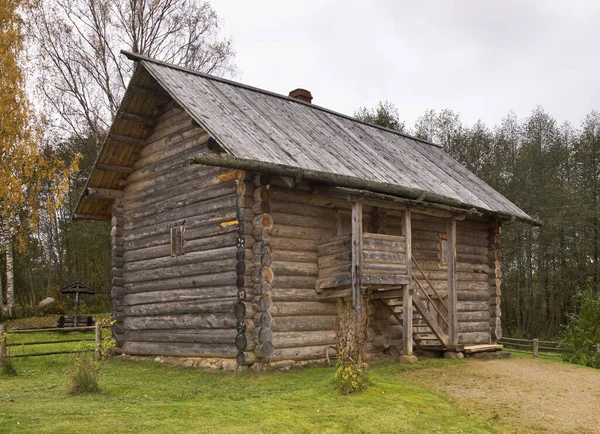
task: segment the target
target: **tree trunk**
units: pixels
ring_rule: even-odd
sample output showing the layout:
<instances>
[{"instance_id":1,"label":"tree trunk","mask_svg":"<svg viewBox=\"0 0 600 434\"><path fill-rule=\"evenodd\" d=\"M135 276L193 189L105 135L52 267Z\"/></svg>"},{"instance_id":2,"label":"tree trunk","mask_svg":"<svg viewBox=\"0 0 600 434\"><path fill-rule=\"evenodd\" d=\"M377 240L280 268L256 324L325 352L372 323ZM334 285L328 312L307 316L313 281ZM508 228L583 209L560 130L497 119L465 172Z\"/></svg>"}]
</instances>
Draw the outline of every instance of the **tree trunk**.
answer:
<instances>
[{"instance_id":1,"label":"tree trunk","mask_svg":"<svg viewBox=\"0 0 600 434\"><path fill-rule=\"evenodd\" d=\"M7 316L10 318L15 318L14 280L13 255L13 250L10 227L7 219L5 219L3 225L4 243L6 258L6 287L7 309Z\"/></svg>"}]
</instances>

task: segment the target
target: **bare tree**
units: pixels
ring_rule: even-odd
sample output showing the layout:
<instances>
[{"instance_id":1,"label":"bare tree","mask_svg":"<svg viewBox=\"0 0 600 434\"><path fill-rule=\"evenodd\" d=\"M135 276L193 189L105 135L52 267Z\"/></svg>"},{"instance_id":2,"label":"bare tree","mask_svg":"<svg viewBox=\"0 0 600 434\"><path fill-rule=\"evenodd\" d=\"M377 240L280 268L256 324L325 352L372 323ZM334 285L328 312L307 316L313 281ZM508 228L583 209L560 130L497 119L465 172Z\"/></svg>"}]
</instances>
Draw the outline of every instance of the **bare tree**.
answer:
<instances>
[{"instance_id":1,"label":"bare tree","mask_svg":"<svg viewBox=\"0 0 600 434\"><path fill-rule=\"evenodd\" d=\"M29 11L30 34L33 39L33 49L42 67L36 68L38 87L50 112L55 114L54 125L70 134L80 137L91 136L99 141L115 114L132 71L131 63L118 54L121 48L197 70L221 76L234 73L232 41L219 37L220 23L217 15L208 2L197 0L35 0Z\"/></svg>"}]
</instances>

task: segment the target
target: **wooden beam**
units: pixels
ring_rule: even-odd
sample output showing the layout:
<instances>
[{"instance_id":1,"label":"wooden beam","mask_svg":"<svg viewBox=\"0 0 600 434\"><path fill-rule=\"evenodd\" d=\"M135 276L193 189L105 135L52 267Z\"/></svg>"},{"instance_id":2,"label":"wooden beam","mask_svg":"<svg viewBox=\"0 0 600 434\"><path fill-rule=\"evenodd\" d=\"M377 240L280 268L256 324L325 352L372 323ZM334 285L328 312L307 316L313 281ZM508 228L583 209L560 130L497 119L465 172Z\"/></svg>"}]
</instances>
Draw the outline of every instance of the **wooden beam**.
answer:
<instances>
[{"instance_id":1,"label":"wooden beam","mask_svg":"<svg viewBox=\"0 0 600 434\"><path fill-rule=\"evenodd\" d=\"M73 215L73 219L76 220L91 220L106 221L110 221L112 216L108 215L98 215L79 213L74 213Z\"/></svg>"},{"instance_id":2,"label":"wooden beam","mask_svg":"<svg viewBox=\"0 0 600 434\"><path fill-rule=\"evenodd\" d=\"M113 134L109 134L108 138L113 141L127 144L135 146L146 146L147 143L145 139L131 137Z\"/></svg>"},{"instance_id":3,"label":"wooden beam","mask_svg":"<svg viewBox=\"0 0 600 434\"><path fill-rule=\"evenodd\" d=\"M448 301L448 336L450 345L456 345L458 342L458 335L457 330L458 326L457 319L457 287L456 264L456 218L452 218L448 220L447 227L447 238L448 250L447 273Z\"/></svg>"},{"instance_id":4,"label":"wooden beam","mask_svg":"<svg viewBox=\"0 0 600 434\"><path fill-rule=\"evenodd\" d=\"M137 96L153 100L161 103L165 103L169 102L172 98L168 94L162 93L157 92L150 89L145 88L136 86L129 86L128 91Z\"/></svg>"},{"instance_id":5,"label":"wooden beam","mask_svg":"<svg viewBox=\"0 0 600 434\"><path fill-rule=\"evenodd\" d=\"M117 115L118 118L125 120L131 121L148 126L152 127L155 125L156 121L151 117L144 116L126 112L121 111Z\"/></svg>"},{"instance_id":6,"label":"wooden beam","mask_svg":"<svg viewBox=\"0 0 600 434\"><path fill-rule=\"evenodd\" d=\"M95 188L89 187L84 190L84 197L90 197L102 199L119 199L123 197L124 193L122 190Z\"/></svg>"},{"instance_id":7,"label":"wooden beam","mask_svg":"<svg viewBox=\"0 0 600 434\"><path fill-rule=\"evenodd\" d=\"M131 167L113 165L100 163L96 163L95 168L96 166L96 169L105 171L122 173L129 174L133 172L135 170Z\"/></svg>"},{"instance_id":8,"label":"wooden beam","mask_svg":"<svg viewBox=\"0 0 600 434\"><path fill-rule=\"evenodd\" d=\"M354 202L352 206L352 251L351 258L352 262L351 269L352 297L354 310L357 314L362 312L363 308L362 285L362 267L363 263L362 252L363 233L362 226L362 203L358 202Z\"/></svg>"},{"instance_id":9,"label":"wooden beam","mask_svg":"<svg viewBox=\"0 0 600 434\"><path fill-rule=\"evenodd\" d=\"M404 286L403 295L403 351L404 355L413 355L413 293L412 286L410 283ZM410 277L412 274L412 238L411 217L411 213L410 209L407 209L404 214L404 220L403 225L406 244L407 273Z\"/></svg>"}]
</instances>

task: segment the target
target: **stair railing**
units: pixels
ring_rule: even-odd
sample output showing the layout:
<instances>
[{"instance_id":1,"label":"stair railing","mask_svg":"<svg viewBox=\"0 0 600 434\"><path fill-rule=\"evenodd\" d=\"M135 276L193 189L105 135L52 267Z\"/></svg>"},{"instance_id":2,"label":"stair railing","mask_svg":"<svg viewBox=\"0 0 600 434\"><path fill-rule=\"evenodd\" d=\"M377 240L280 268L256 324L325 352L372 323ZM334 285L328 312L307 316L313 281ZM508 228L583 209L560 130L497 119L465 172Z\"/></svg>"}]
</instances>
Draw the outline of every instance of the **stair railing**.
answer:
<instances>
[{"instance_id":1,"label":"stair railing","mask_svg":"<svg viewBox=\"0 0 600 434\"><path fill-rule=\"evenodd\" d=\"M417 267L419 271L435 295L439 302L445 309L446 313L444 315L427 291L425 289L421 283L416 277L414 273L410 277L416 282L418 287L421 291L426 297L428 306L432 306L438 315L438 322L443 321L448 328L448 322L447 317L448 311L448 307L444 300L439 293L435 288L416 259L412 255L411 257L412 261Z\"/></svg>"}]
</instances>

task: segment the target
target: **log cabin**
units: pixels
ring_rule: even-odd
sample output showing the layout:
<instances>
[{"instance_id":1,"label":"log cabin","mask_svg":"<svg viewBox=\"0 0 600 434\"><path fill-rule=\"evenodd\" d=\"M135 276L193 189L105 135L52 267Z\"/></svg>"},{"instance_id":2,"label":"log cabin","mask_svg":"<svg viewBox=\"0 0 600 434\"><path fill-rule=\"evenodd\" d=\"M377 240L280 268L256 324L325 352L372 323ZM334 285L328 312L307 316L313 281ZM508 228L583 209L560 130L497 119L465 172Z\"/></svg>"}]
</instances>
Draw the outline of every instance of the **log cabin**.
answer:
<instances>
[{"instance_id":1,"label":"log cabin","mask_svg":"<svg viewBox=\"0 0 600 434\"><path fill-rule=\"evenodd\" d=\"M499 242L501 224L513 221L540 224L445 153L438 145L313 105L310 92L298 88L286 96L168 64L136 54L122 52L137 65L73 217L112 222L112 304L117 351L126 354L229 359L243 365L323 359L335 350L340 305L347 303L369 316L364 349L367 354L378 354L394 347L408 356L418 349L461 351L468 345L496 343L501 336L501 258Z\"/></svg>"}]
</instances>

